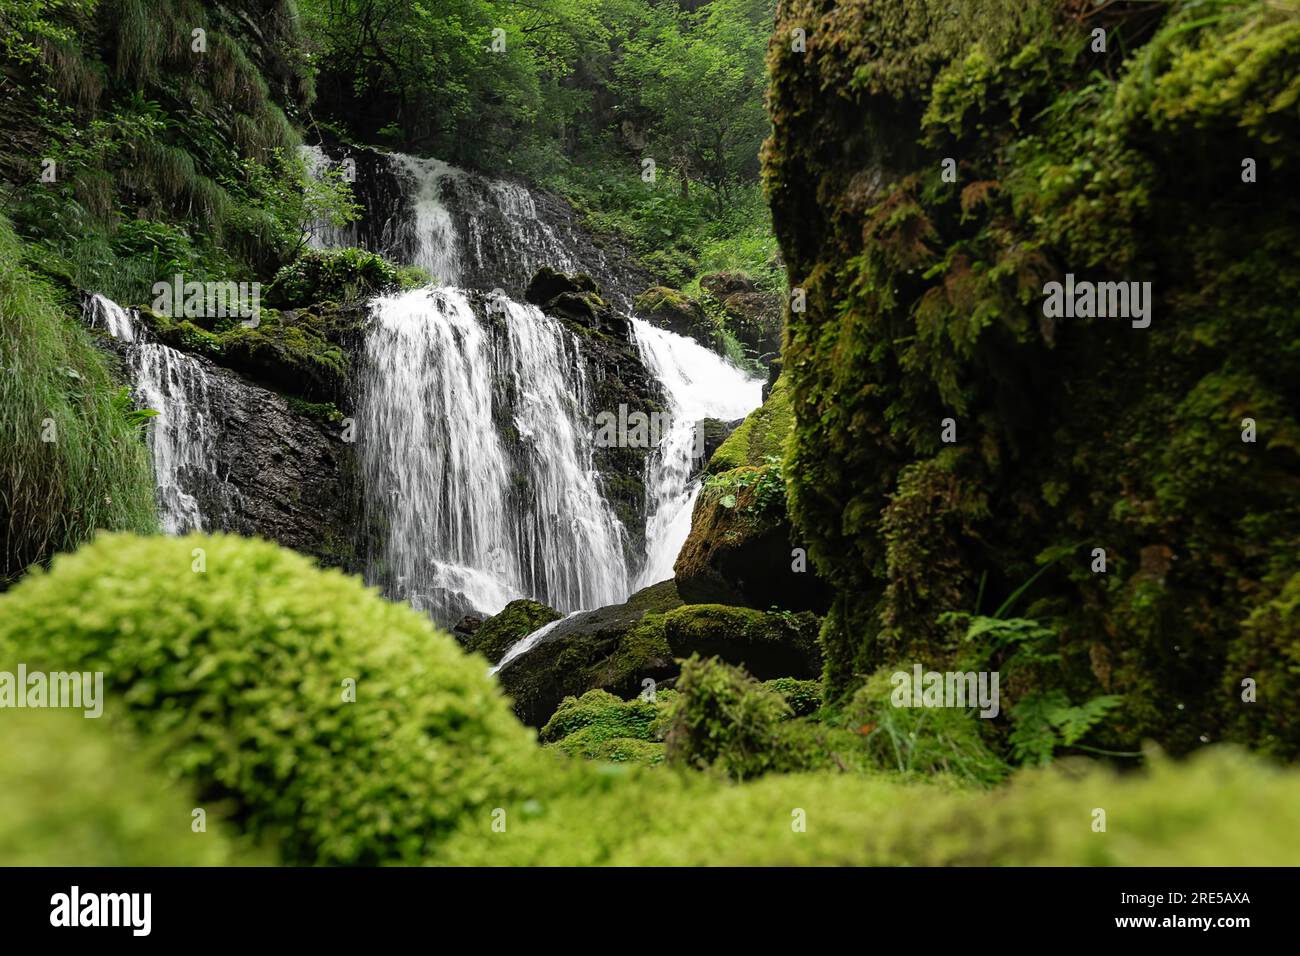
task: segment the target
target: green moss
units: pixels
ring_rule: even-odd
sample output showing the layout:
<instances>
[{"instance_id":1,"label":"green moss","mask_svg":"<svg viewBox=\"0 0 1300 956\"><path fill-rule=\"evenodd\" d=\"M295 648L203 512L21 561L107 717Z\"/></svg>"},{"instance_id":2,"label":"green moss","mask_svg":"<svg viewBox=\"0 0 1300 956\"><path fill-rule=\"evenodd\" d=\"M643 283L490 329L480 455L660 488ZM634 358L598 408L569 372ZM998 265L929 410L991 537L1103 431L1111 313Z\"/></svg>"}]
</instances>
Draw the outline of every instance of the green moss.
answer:
<instances>
[{"instance_id":1,"label":"green moss","mask_svg":"<svg viewBox=\"0 0 1300 956\"><path fill-rule=\"evenodd\" d=\"M516 804L549 787L551 761L535 747L531 734L514 719L478 656L465 656L453 641L410 608L384 602L357 579L317 569L309 559L257 540L221 535L161 539L101 534L94 544L56 560L50 573L34 572L0 599L0 670L21 659L33 668L103 671L111 698L105 712L161 742L168 767L192 783L200 799L229 800L246 833L278 842L285 861L300 863L418 862L436 858L438 843L461 818Z\"/></svg>"},{"instance_id":2,"label":"green moss","mask_svg":"<svg viewBox=\"0 0 1300 956\"><path fill-rule=\"evenodd\" d=\"M5 786L0 789L0 856L9 866L216 866L265 862L261 854L239 844L222 818L221 807L200 802L188 787L179 785L155 765L150 751L107 722L55 711L5 710L5 733L0 734L0 760L5 768ZM205 809L204 831L195 833L193 809Z\"/></svg>"},{"instance_id":3,"label":"green moss","mask_svg":"<svg viewBox=\"0 0 1300 956\"><path fill-rule=\"evenodd\" d=\"M710 474L717 474L744 466L762 466L771 458L783 459L792 432L794 420L785 376L780 376L773 385L768 397L761 406L749 415L727 438L710 459L706 471Z\"/></svg>"},{"instance_id":4,"label":"green moss","mask_svg":"<svg viewBox=\"0 0 1300 956\"><path fill-rule=\"evenodd\" d=\"M1064 770L1025 771L993 793L958 788L947 782L901 782L894 778L815 774L772 776L740 785L720 785L655 769L619 768L587 791L544 802L536 814L512 823L504 835L467 825L446 844L440 863L481 865L878 866L1044 866L1290 866L1300 859L1300 779L1294 770L1280 771L1238 751L1216 748L1182 763L1158 758L1143 772L1120 775L1086 764ZM1093 831L1096 809L1105 810L1105 832Z\"/></svg>"},{"instance_id":5,"label":"green moss","mask_svg":"<svg viewBox=\"0 0 1300 956\"><path fill-rule=\"evenodd\" d=\"M822 687L820 682L815 680L802 680L786 677L763 681L764 686L780 694L791 708L792 715L796 717L804 717L812 714L819 710L822 704Z\"/></svg>"},{"instance_id":6,"label":"green moss","mask_svg":"<svg viewBox=\"0 0 1300 956\"><path fill-rule=\"evenodd\" d=\"M1120 693L1125 703L1107 718L1110 748L1129 750L1151 737L1177 752L1244 733L1227 672L1252 618L1298 568L1297 451L1300 364L1291 305L1300 295L1299 202L1284 185L1300 173L1300 119L1293 108L1300 13L1263 2L1122 12L1108 26L1109 54L1091 54L1086 27L1054 3L952 5L933 0L851 0L831 13L810 0L782 5L776 33L807 30L806 54L781 41L771 45L773 135L764 148L765 178L791 287L805 293L806 309L788 312L783 371L796 424L785 465L791 517L816 566L839 592L823 630L829 695L845 696L883 664L913 654L937 660L960 650L937 620L942 611L995 607L1033 577L1025 602L1062 635L1057 679L1076 700ZM1137 330L1121 319L1047 320L1041 307L1043 285L1071 271L1080 279L1152 282L1152 325ZM1108 573L1092 574L1087 556L1098 545L1108 554ZM1275 745L1296 726L1281 710L1273 710ZM1241 420L1268 424L1255 444L1241 442ZM1242 182L1243 157L1258 161L1257 182ZM942 177L945 158L957 159L957 182ZM956 425L956 443L943 442L944 420Z\"/></svg>"},{"instance_id":7,"label":"green moss","mask_svg":"<svg viewBox=\"0 0 1300 956\"><path fill-rule=\"evenodd\" d=\"M546 605L529 599L518 599L507 604L502 611L483 622L470 640L469 649L484 655L493 663L497 663L509 647L537 629L562 617L560 613Z\"/></svg>"}]
</instances>

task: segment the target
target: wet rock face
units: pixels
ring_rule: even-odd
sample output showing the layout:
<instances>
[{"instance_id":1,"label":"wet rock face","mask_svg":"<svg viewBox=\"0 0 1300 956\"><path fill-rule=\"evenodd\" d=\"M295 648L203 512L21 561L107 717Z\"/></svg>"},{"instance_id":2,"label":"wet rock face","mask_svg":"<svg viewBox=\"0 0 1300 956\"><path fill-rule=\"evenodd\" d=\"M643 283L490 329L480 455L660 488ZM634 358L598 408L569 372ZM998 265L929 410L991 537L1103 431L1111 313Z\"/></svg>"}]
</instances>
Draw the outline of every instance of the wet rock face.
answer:
<instances>
[{"instance_id":1,"label":"wet rock face","mask_svg":"<svg viewBox=\"0 0 1300 956\"><path fill-rule=\"evenodd\" d=\"M693 603L712 603L766 609L775 606L786 610L825 612L831 599L829 589L797 554L794 531L782 505L762 506L752 486L731 491L722 487L705 487L697 499L692 516L691 532L678 557L674 570L676 584L683 599ZM747 466L725 474L758 473L762 470Z\"/></svg>"}]
</instances>

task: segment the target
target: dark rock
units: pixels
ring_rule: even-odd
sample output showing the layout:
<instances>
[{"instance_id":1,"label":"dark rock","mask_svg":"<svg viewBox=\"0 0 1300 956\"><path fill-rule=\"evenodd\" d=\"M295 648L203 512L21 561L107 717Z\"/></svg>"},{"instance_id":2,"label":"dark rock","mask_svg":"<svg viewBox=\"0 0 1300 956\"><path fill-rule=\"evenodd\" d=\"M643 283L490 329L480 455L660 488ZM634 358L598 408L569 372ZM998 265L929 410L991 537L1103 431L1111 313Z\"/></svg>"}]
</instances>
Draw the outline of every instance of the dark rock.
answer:
<instances>
[{"instance_id":1,"label":"dark rock","mask_svg":"<svg viewBox=\"0 0 1300 956\"><path fill-rule=\"evenodd\" d=\"M715 350L722 349L721 328L710 318L700 303L678 291L667 287L656 286L647 289L635 299L634 307L638 315L651 324L683 336L691 337L702 345Z\"/></svg>"},{"instance_id":2,"label":"dark rock","mask_svg":"<svg viewBox=\"0 0 1300 956\"><path fill-rule=\"evenodd\" d=\"M604 689L629 699L641 691L644 679L659 681L673 678L678 670L663 636L662 614L682 605L673 581L666 581L636 592L627 602L571 615L552 628L535 647L504 665L497 675L506 693L514 700L515 713L526 723L539 727L546 723L565 696L580 696L590 689Z\"/></svg>"},{"instance_id":3,"label":"dark rock","mask_svg":"<svg viewBox=\"0 0 1300 956\"><path fill-rule=\"evenodd\" d=\"M666 614L663 621L665 639L674 657L681 659L696 654L702 657L717 657L730 664L743 667L752 675L760 680L779 678L811 679L820 676L822 660L818 642L820 620L817 615L806 612L798 614L764 612L748 608L710 604L690 604Z\"/></svg>"},{"instance_id":4,"label":"dark rock","mask_svg":"<svg viewBox=\"0 0 1300 956\"><path fill-rule=\"evenodd\" d=\"M745 419L737 419L728 423L717 419L707 418L696 423L697 437L702 431L703 439L702 456L693 458L692 478L702 472L717 450L723 443L742 423Z\"/></svg>"},{"instance_id":5,"label":"dark rock","mask_svg":"<svg viewBox=\"0 0 1300 956\"><path fill-rule=\"evenodd\" d=\"M464 615L452 629L452 635L463 647L470 648L474 636L484 622L483 618L471 615Z\"/></svg>"},{"instance_id":6,"label":"dark rock","mask_svg":"<svg viewBox=\"0 0 1300 956\"><path fill-rule=\"evenodd\" d=\"M745 465L724 475L753 479L754 483L732 487L716 485L703 488L693 510L691 532L677 559L674 570L679 592L684 601L745 606L762 609L777 607L788 610L824 612L829 606L830 593L825 583L816 576L806 559L796 558L793 530L782 503L764 506L759 497L757 479L764 469Z\"/></svg>"},{"instance_id":7,"label":"dark rock","mask_svg":"<svg viewBox=\"0 0 1300 956\"><path fill-rule=\"evenodd\" d=\"M549 266L544 266L533 275L524 293L524 300L540 307L550 302L558 296L569 294L578 294L586 292L598 293L599 289L592 278L584 274L569 274L558 271Z\"/></svg>"},{"instance_id":8,"label":"dark rock","mask_svg":"<svg viewBox=\"0 0 1300 956\"><path fill-rule=\"evenodd\" d=\"M470 650L480 653L493 663L497 663L509 647L537 629L562 617L558 611L542 603L528 599L519 599L508 603L504 609L481 623L467 643Z\"/></svg>"},{"instance_id":9,"label":"dark rock","mask_svg":"<svg viewBox=\"0 0 1300 956\"><path fill-rule=\"evenodd\" d=\"M724 271L703 276L699 279L701 288L718 299L724 299L732 294L741 293L751 293L757 290L752 279L743 273Z\"/></svg>"}]
</instances>

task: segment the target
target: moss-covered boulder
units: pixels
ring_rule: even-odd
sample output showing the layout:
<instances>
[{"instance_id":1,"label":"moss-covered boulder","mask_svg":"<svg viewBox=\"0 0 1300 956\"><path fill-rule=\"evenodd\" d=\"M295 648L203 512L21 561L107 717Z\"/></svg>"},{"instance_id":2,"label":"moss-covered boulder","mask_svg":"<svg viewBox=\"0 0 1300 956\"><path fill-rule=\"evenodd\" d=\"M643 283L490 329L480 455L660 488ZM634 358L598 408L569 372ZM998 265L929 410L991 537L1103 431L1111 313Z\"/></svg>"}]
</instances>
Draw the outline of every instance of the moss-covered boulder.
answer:
<instances>
[{"instance_id":1,"label":"moss-covered boulder","mask_svg":"<svg viewBox=\"0 0 1300 956\"><path fill-rule=\"evenodd\" d=\"M762 608L825 611L829 596L828 588L813 570L795 536L785 511L785 493L781 467L773 460L760 467L744 466L709 477L695 501L690 532L674 564L674 577L682 599L694 603L720 603Z\"/></svg>"},{"instance_id":2,"label":"moss-covered boulder","mask_svg":"<svg viewBox=\"0 0 1300 956\"><path fill-rule=\"evenodd\" d=\"M710 318L701 304L678 290L662 286L654 286L641 293L634 302L634 308L637 315L653 325L693 339L708 348L719 350L723 347L722 329L716 321Z\"/></svg>"},{"instance_id":3,"label":"moss-covered boulder","mask_svg":"<svg viewBox=\"0 0 1300 956\"><path fill-rule=\"evenodd\" d=\"M481 623L466 637L464 642L468 649L480 653L493 663L497 663L508 648L529 634L543 626L562 617L558 611L542 603L529 599L519 599L508 603L504 609Z\"/></svg>"},{"instance_id":4,"label":"moss-covered boulder","mask_svg":"<svg viewBox=\"0 0 1300 956\"><path fill-rule=\"evenodd\" d=\"M309 559L266 542L226 535L146 538L107 533L76 553L57 557L49 572L33 572L0 599L0 670L14 671L19 660L31 669L101 671L105 674L106 718L120 719L159 744L163 761L205 801L227 801L247 834L276 842L286 863L315 864L417 863L436 858L439 842L465 815L488 819L492 809L530 800L551 784L553 762L537 750L531 732L517 722L478 657L466 654L419 613L383 600L354 577L317 569Z\"/></svg>"},{"instance_id":5,"label":"moss-covered boulder","mask_svg":"<svg viewBox=\"0 0 1300 956\"><path fill-rule=\"evenodd\" d=\"M759 679L789 678L810 679L820 675L822 663L818 642L820 620L813 613L765 612L750 608L713 604L683 606L664 614L662 621L664 639L675 658L687 658L693 655L718 658L730 664L740 666Z\"/></svg>"},{"instance_id":6,"label":"moss-covered boulder","mask_svg":"<svg viewBox=\"0 0 1300 956\"><path fill-rule=\"evenodd\" d=\"M603 690L592 690L577 698L567 697L540 732L540 739L571 756L617 763L634 763L653 765L663 761L665 749L662 740L668 704L676 697L672 690L657 691L653 696L647 694L630 701L625 701Z\"/></svg>"},{"instance_id":7,"label":"moss-covered boulder","mask_svg":"<svg viewBox=\"0 0 1300 956\"><path fill-rule=\"evenodd\" d=\"M786 381L783 377L776 380L761 406L753 411L728 435L726 439L709 458L706 470L709 474L717 474L745 466L761 467L774 458L783 458L792 435L794 419Z\"/></svg>"},{"instance_id":8,"label":"moss-covered boulder","mask_svg":"<svg viewBox=\"0 0 1300 956\"><path fill-rule=\"evenodd\" d=\"M551 629L535 647L506 663L496 674L507 694L514 700L515 713L526 723L539 727L546 723L566 697L579 697L592 689L602 689L628 699L642 693L645 681L660 682L676 676L678 670L663 634L662 614L683 604L672 581L666 581L641 590L624 603L573 614Z\"/></svg>"},{"instance_id":9,"label":"moss-covered boulder","mask_svg":"<svg viewBox=\"0 0 1300 956\"><path fill-rule=\"evenodd\" d=\"M1027 616L1051 621L1061 634L1057 680L1081 694L1117 693L1124 701L1108 720L1113 748L1131 750L1145 737L1181 752L1228 736L1300 753L1295 699L1268 712L1241 699L1241 666L1263 667L1257 628L1277 628L1279 587L1300 569L1300 350L1295 349L1295 302L1300 293L1300 199L1289 185L1300 173L1300 118L1292 106L1300 47L1300 13L1259 1L1205 12L1186 4L1111 10L1107 53L1092 51L1091 23L1052 0L955 5L942 0L850 0L832 10L819 0L794 0L781 6L770 54L773 133L764 150L765 177L791 286L807 307L788 311L784 362L796 422L788 473L791 514L817 565L839 594L823 632L829 688L842 694L890 659L940 660L956 651L961 636L938 620L940 611L998 607L1047 567L1018 598ZM1048 282L1150 282L1146 317L1062 318L1047 304Z\"/></svg>"}]
</instances>

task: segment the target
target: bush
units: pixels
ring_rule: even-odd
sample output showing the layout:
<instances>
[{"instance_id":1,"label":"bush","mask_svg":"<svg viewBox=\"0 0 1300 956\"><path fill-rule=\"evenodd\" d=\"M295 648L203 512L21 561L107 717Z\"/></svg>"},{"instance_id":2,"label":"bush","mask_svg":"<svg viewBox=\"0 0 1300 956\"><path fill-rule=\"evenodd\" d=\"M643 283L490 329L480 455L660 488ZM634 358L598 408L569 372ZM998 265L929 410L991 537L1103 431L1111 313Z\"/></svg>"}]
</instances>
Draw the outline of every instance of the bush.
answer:
<instances>
[{"instance_id":1,"label":"bush","mask_svg":"<svg viewBox=\"0 0 1300 956\"><path fill-rule=\"evenodd\" d=\"M351 248L330 251L306 250L295 260L279 270L266 291L267 303L276 307L303 306L329 302L350 302L367 296L397 290L401 284L398 269L381 256L361 249ZM411 274L405 273L405 281L415 281Z\"/></svg>"},{"instance_id":2,"label":"bush","mask_svg":"<svg viewBox=\"0 0 1300 956\"><path fill-rule=\"evenodd\" d=\"M5 710L0 717L0 766L5 767L5 785L0 790L0 859L8 866L204 866L259 862L260 855L237 849L213 808L196 801L188 787L179 786L158 770L148 755L105 721L57 711ZM192 809L199 807L207 811L205 832L192 831Z\"/></svg>"},{"instance_id":3,"label":"bush","mask_svg":"<svg viewBox=\"0 0 1300 956\"><path fill-rule=\"evenodd\" d=\"M683 665L676 687L678 694L671 703L666 740L668 761L675 765L700 769L715 769L729 777L740 780L762 774L779 762L782 742L777 729L780 722L791 715L790 707L781 695L756 682L745 672L714 658L704 660L693 654Z\"/></svg>"},{"instance_id":4,"label":"bush","mask_svg":"<svg viewBox=\"0 0 1300 956\"><path fill-rule=\"evenodd\" d=\"M315 568L308 559L268 543L226 535L157 538L104 534L91 546L57 559L49 573L34 573L0 599L0 669L13 669L11 662L105 672L110 711L119 712L149 738L164 741L167 765L193 782L203 800L231 798L248 833L280 843L287 862L357 864L435 861L439 839L470 814L490 823L490 812L540 788L553 761L534 746L530 733L514 719L479 657L467 656L420 613L384 601L355 578ZM355 702L344 701L348 680L355 681Z\"/></svg>"}]
</instances>

